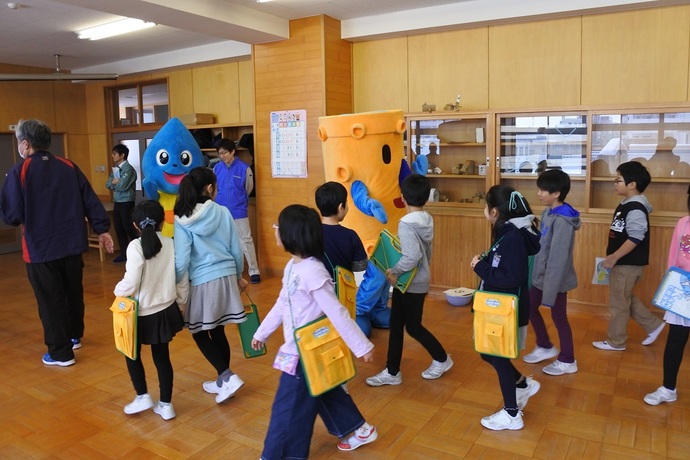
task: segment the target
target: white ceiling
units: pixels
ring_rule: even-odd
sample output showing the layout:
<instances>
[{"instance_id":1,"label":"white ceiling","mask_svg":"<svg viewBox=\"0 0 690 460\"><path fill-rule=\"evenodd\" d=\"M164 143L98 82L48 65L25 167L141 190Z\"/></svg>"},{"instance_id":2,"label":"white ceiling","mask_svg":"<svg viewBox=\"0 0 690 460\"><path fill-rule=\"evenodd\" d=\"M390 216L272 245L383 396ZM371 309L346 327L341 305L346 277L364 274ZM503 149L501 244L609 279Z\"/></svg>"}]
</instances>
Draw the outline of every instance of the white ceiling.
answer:
<instances>
[{"instance_id":1,"label":"white ceiling","mask_svg":"<svg viewBox=\"0 0 690 460\"><path fill-rule=\"evenodd\" d=\"M260 4L255 0L18 0L16 9L9 8L10 3L0 3L0 63L55 68L55 54L61 54L61 68L79 72L112 72L122 74L250 55L252 44L288 38L288 20L323 14L342 20L342 37L352 41L501 22L605 11L688 3L684 0L459 0L278 0ZM78 40L76 30L117 20L124 15L158 23L156 27L127 35L96 41Z\"/></svg>"}]
</instances>

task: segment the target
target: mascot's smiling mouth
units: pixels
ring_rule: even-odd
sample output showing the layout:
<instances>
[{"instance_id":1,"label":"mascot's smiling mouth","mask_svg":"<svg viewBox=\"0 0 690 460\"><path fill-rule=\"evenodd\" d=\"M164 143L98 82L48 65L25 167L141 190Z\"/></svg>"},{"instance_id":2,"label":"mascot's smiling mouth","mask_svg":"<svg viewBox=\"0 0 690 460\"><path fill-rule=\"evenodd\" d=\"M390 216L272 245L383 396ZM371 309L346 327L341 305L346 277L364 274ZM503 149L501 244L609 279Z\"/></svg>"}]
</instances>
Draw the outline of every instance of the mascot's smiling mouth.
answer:
<instances>
[{"instance_id":1,"label":"mascot's smiling mouth","mask_svg":"<svg viewBox=\"0 0 690 460\"><path fill-rule=\"evenodd\" d=\"M185 174L173 175L174 174L165 173L164 171L163 175L165 180L169 183L175 185L179 185L182 180L185 176Z\"/></svg>"},{"instance_id":2,"label":"mascot's smiling mouth","mask_svg":"<svg viewBox=\"0 0 690 460\"><path fill-rule=\"evenodd\" d=\"M398 197L393 200L393 203L396 208L404 208L405 206L403 202L401 197Z\"/></svg>"}]
</instances>

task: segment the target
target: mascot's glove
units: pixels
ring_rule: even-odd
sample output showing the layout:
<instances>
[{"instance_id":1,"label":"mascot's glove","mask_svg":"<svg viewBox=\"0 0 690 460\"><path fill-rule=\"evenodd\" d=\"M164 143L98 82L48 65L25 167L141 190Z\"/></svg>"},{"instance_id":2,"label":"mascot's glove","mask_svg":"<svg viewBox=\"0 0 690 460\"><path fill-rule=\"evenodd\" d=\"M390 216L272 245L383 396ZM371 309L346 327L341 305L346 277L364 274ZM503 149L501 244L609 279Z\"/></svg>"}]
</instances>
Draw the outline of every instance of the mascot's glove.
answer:
<instances>
[{"instance_id":1,"label":"mascot's glove","mask_svg":"<svg viewBox=\"0 0 690 460\"><path fill-rule=\"evenodd\" d=\"M159 200L160 194L156 185L156 184L151 181L144 179L142 182L142 187L147 199L155 201Z\"/></svg>"},{"instance_id":2,"label":"mascot's glove","mask_svg":"<svg viewBox=\"0 0 690 460\"><path fill-rule=\"evenodd\" d=\"M419 155L416 159L412 164L412 168L413 172L422 175L426 175L428 170L428 157L425 155Z\"/></svg>"},{"instance_id":3,"label":"mascot's glove","mask_svg":"<svg viewBox=\"0 0 690 460\"><path fill-rule=\"evenodd\" d=\"M366 215L373 217L383 224L386 224L388 220L384 206L378 201L368 196L368 190L362 181L357 180L352 183L351 190L353 201L358 210L359 210Z\"/></svg>"}]
</instances>

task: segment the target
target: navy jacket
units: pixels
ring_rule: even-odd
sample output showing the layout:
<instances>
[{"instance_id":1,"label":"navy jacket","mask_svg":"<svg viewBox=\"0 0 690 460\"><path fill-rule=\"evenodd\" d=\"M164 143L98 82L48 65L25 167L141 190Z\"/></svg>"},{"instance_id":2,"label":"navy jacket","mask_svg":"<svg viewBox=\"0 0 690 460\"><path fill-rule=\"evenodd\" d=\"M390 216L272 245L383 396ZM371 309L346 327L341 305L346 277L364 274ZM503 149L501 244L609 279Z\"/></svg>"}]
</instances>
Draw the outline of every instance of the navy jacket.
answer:
<instances>
[{"instance_id":1,"label":"navy jacket","mask_svg":"<svg viewBox=\"0 0 690 460\"><path fill-rule=\"evenodd\" d=\"M23 258L28 263L43 263L82 253L88 250L86 226L86 217L95 233L100 234L107 232L110 227L110 221L106 211L87 179L77 166L69 160L55 156L46 151L37 151L13 167L7 175L0 197L0 214L5 224L13 226L23 225Z\"/></svg>"},{"instance_id":2,"label":"navy jacket","mask_svg":"<svg viewBox=\"0 0 690 460\"><path fill-rule=\"evenodd\" d=\"M529 257L538 253L540 248L540 233L531 228L531 222L535 216L529 216L525 218L512 219L501 226L497 231L497 241L489 252L475 265L474 270L482 281L481 289L486 291L513 294L517 295L519 299L518 308L518 326L524 326L528 324L530 307L528 282L529 278Z\"/></svg>"}]
</instances>

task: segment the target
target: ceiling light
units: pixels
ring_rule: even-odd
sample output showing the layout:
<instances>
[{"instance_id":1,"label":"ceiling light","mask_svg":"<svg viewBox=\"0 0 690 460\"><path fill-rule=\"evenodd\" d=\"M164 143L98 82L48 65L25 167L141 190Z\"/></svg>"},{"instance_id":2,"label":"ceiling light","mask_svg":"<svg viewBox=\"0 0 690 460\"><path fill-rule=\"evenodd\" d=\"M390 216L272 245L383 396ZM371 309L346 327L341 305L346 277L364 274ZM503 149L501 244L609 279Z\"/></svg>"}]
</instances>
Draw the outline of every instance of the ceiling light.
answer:
<instances>
[{"instance_id":1,"label":"ceiling light","mask_svg":"<svg viewBox=\"0 0 690 460\"><path fill-rule=\"evenodd\" d=\"M152 22L146 22L138 19L126 18L121 20L82 30L76 32L79 38L82 39L97 40L123 34L136 31L155 26L156 24Z\"/></svg>"}]
</instances>

